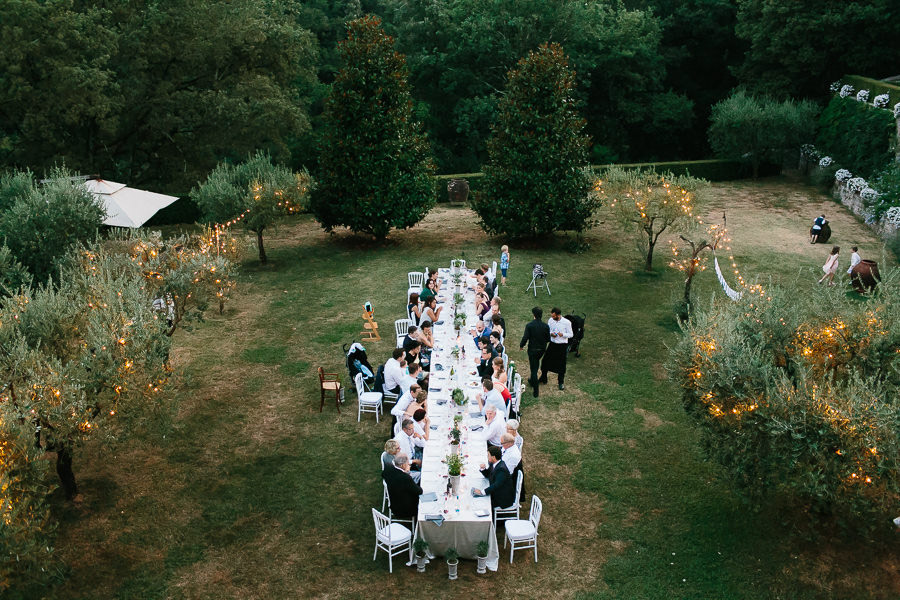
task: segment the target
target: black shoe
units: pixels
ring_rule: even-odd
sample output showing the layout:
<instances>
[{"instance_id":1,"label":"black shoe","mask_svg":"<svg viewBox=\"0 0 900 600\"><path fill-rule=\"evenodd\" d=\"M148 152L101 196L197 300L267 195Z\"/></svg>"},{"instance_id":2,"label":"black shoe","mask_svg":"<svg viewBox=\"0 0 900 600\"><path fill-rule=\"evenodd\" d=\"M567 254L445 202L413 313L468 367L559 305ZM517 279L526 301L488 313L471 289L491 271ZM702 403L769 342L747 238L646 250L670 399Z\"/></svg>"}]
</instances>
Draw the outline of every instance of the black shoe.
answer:
<instances>
[{"instance_id":1,"label":"black shoe","mask_svg":"<svg viewBox=\"0 0 900 600\"><path fill-rule=\"evenodd\" d=\"M539 391L537 386L536 385L533 389L533 397L537 398L539 395Z\"/></svg>"},{"instance_id":2,"label":"black shoe","mask_svg":"<svg viewBox=\"0 0 900 600\"><path fill-rule=\"evenodd\" d=\"M559 384L558 387L559 390L565 390L565 388L564 384Z\"/></svg>"}]
</instances>

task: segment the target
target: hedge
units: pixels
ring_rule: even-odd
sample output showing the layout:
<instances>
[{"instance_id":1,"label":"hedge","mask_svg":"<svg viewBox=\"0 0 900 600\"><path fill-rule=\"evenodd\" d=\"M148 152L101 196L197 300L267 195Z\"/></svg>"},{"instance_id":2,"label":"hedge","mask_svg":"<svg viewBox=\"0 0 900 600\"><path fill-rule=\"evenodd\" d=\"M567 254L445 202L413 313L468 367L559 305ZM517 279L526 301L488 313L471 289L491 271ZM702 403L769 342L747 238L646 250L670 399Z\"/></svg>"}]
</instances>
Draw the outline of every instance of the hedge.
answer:
<instances>
[{"instance_id":1,"label":"hedge","mask_svg":"<svg viewBox=\"0 0 900 600\"><path fill-rule=\"evenodd\" d=\"M866 89L870 91L869 102L873 101L875 96L887 93L891 96L888 108L892 109L894 105L900 101L900 86L895 85L877 80L856 75L846 75L840 79L842 84L848 84L853 86L855 91Z\"/></svg>"},{"instance_id":2,"label":"hedge","mask_svg":"<svg viewBox=\"0 0 900 600\"><path fill-rule=\"evenodd\" d=\"M852 97L842 98L835 96L830 102L820 116L819 133L816 143L817 149L823 154L829 155L842 167L848 169L856 175L870 178L891 163L893 157L891 146L896 130L895 122L891 112L857 101Z\"/></svg>"}]
</instances>

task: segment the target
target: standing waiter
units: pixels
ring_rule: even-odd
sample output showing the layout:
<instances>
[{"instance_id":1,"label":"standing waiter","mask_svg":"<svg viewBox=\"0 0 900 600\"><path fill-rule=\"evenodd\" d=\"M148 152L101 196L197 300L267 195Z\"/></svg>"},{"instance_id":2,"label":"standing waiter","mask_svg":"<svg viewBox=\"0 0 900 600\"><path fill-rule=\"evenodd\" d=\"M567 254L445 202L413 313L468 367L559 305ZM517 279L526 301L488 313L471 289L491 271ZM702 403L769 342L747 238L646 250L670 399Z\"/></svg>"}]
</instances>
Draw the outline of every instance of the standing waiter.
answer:
<instances>
[{"instance_id":1,"label":"standing waiter","mask_svg":"<svg viewBox=\"0 0 900 600\"><path fill-rule=\"evenodd\" d=\"M549 326L542 321L542 309L539 307L533 307L532 312L534 319L526 325L523 337L520 343L520 350L524 350L527 343L528 347L528 355L531 373L528 383L533 386L533 393L534 397L538 397L538 369L543 356L551 339Z\"/></svg>"},{"instance_id":2,"label":"standing waiter","mask_svg":"<svg viewBox=\"0 0 900 600\"><path fill-rule=\"evenodd\" d=\"M542 365L540 383L547 383L547 372L554 372L558 373L558 384L559 390L565 390L564 381L566 366L568 342L574 336L571 322L561 316L561 310L555 306L551 311L551 318L548 322L550 334L550 343L547 348Z\"/></svg>"}]
</instances>

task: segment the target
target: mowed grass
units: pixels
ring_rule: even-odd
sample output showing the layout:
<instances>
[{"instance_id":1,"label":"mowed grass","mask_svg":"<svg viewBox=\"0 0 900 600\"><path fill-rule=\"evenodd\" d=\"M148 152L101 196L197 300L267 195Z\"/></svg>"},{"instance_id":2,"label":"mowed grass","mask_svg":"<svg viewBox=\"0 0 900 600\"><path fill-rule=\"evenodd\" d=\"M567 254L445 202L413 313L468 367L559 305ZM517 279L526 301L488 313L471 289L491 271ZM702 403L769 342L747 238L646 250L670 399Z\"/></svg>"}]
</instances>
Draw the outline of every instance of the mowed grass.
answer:
<instances>
[{"instance_id":1,"label":"mowed grass","mask_svg":"<svg viewBox=\"0 0 900 600\"><path fill-rule=\"evenodd\" d=\"M320 414L316 366L335 372L348 384L341 345L360 338L362 303L372 301L385 340L366 344L373 366L385 361L393 345L393 320L404 315L407 271L448 264L456 256L471 263L497 260L503 240L486 238L476 226L474 214L460 207L439 207L420 225L381 244L345 234L325 235L308 216L288 222L266 237L271 265L245 264L236 296L224 313L176 335L175 361L180 408L172 428L119 446L114 457L89 446L75 458L84 501L70 506L55 498L55 511L62 520L57 552L66 564L60 598L435 598L453 595L538 598L895 598L900 596L900 555L895 547L820 530L817 538L793 524L804 516L781 513L776 505L760 513L748 511L715 465L703 461L696 430L682 411L678 390L665 376L666 345L679 336L670 308L683 289L681 275L667 268L668 246L658 248L656 276L644 276L631 242L606 221L587 235L591 250L577 255L566 252L563 238L542 249L513 246L509 288L501 288L511 358L528 370L517 343L534 304L585 313L587 331L580 358L571 360L565 393L548 385L538 400L525 395L522 428L528 491L544 499L538 564L522 551L511 566L503 552L499 572L477 577L473 561L461 561L459 581L448 582L443 561L432 561L424 575L401 565L389 576L383 552L375 562L371 507L381 505L381 483L376 464L390 424L367 415L358 424L353 393L339 415L331 401ZM882 261L882 244L850 214L816 190L776 179L716 185L710 218L727 214L736 264L745 278L796 287L800 291L813 290L829 248L808 245L806 233L813 217L824 211L832 222L836 245L859 244L863 256ZM533 261L548 270L552 298L525 293ZM720 293L710 268L694 284L700 299Z\"/></svg>"}]
</instances>

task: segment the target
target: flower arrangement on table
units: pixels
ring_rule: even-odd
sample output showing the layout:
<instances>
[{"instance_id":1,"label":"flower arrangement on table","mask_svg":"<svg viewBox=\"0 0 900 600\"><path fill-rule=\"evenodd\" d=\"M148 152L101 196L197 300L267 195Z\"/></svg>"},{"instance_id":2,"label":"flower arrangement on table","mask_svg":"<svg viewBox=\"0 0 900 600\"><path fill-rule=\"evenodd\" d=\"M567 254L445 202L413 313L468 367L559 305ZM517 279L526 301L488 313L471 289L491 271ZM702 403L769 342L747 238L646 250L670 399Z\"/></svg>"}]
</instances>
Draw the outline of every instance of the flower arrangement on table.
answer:
<instances>
[{"instance_id":1,"label":"flower arrangement on table","mask_svg":"<svg viewBox=\"0 0 900 600\"><path fill-rule=\"evenodd\" d=\"M460 292L459 294L458 292L454 294L454 305L458 306L462 306L464 302L464 297Z\"/></svg>"},{"instance_id":2,"label":"flower arrangement on table","mask_svg":"<svg viewBox=\"0 0 900 600\"><path fill-rule=\"evenodd\" d=\"M458 446L460 442L461 436L461 431L455 423L454 426L450 431L451 444Z\"/></svg>"},{"instance_id":3,"label":"flower arrangement on table","mask_svg":"<svg viewBox=\"0 0 900 600\"><path fill-rule=\"evenodd\" d=\"M454 360L458 360L459 358L460 350L459 346L454 346L452 350L451 351L451 355Z\"/></svg>"},{"instance_id":4,"label":"flower arrangement on table","mask_svg":"<svg viewBox=\"0 0 900 600\"><path fill-rule=\"evenodd\" d=\"M462 277L462 273L458 272L454 272L451 277L453 282L456 287L458 287L461 285Z\"/></svg>"},{"instance_id":5,"label":"flower arrangement on table","mask_svg":"<svg viewBox=\"0 0 900 600\"><path fill-rule=\"evenodd\" d=\"M819 161L819 166L822 167L827 167L832 165L833 163L833 159L829 156L823 156Z\"/></svg>"},{"instance_id":6,"label":"flower arrangement on table","mask_svg":"<svg viewBox=\"0 0 900 600\"><path fill-rule=\"evenodd\" d=\"M865 179L861 177L855 177L850 179L847 183L849 189L853 192L858 193L867 187L867 183Z\"/></svg>"},{"instance_id":7,"label":"flower arrangement on table","mask_svg":"<svg viewBox=\"0 0 900 600\"><path fill-rule=\"evenodd\" d=\"M458 406L462 406L466 404L467 400L463 390L459 388L455 388L452 392L452 399L454 403Z\"/></svg>"},{"instance_id":8,"label":"flower arrangement on table","mask_svg":"<svg viewBox=\"0 0 900 600\"><path fill-rule=\"evenodd\" d=\"M856 100L860 102L868 102L869 96L870 95L869 90L859 90L859 91L856 95Z\"/></svg>"},{"instance_id":9,"label":"flower arrangement on table","mask_svg":"<svg viewBox=\"0 0 900 600\"><path fill-rule=\"evenodd\" d=\"M840 97L845 98L849 96L853 93L854 89L852 85L846 84L841 87L839 93Z\"/></svg>"},{"instance_id":10,"label":"flower arrangement on table","mask_svg":"<svg viewBox=\"0 0 900 600\"><path fill-rule=\"evenodd\" d=\"M455 314L454 319L454 326L457 331L461 329L465 324L467 319L467 315L464 311L460 311Z\"/></svg>"},{"instance_id":11,"label":"flower arrangement on table","mask_svg":"<svg viewBox=\"0 0 900 600\"><path fill-rule=\"evenodd\" d=\"M880 108L888 108L890 98L889 94L881 94L874 97L873 102L874 106Z\"/></svg>"},{"instance_id":12,"label":"flower arrangement on table","mask_svg":"<svg viewBox=\"0 0 900 600\"><path fill-rule=\"evenodd\" d=\"M845 169L839 169L835 174L836 180L842 183L847 181L852 178L852 174L849 170Z\"/></svg>"},{"instance_id":13,"label":"flower arrangement on table","mask_svg":"<svg viewBox=\"0 0 900 600\"><path fill-rule=\"evenodd\" d=\"M448 469L448 475L452 477L459 476L461 475L463 467L463 457L458 454L455 454L446 456L446 462Z\"/></svg>"}]
</instances>

